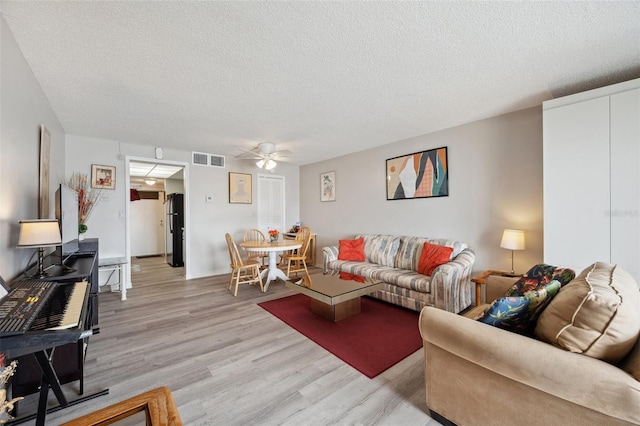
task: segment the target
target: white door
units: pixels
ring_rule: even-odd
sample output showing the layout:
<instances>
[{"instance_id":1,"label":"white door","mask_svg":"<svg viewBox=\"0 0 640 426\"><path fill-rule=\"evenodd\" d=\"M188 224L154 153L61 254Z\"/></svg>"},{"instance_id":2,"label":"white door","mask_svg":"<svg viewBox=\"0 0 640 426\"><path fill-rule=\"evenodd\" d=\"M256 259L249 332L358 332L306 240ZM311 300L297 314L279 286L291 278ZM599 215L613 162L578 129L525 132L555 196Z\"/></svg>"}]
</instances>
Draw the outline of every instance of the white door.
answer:
<instances>
[{"instance_id":1,"label":"white door","mask_svg":"<svg viewBox=\"0 0 640 426\"><path fill-rule=\"evenodd\" d=\"M143 199L135 201L130 201L131 227L131 256L146 256L162 254L164 244L163 231L164 209L162 199Z\"/></svg>"},{"instance_id":2,"label":"white door","mask_svg":"<svg viewBox=\"0 0 640 426\"><path fill-rule=\"evenodd\" d=\"M284 176L267 175L258 174L258 187L257 191L258 203L258 227L266 236L269 229L276 229L282 233L286 232L285 225L285 180Z\"/></svg>"},{"instance_id":3,"label":"white door","mask_svg":"<svg viewBox=\"0 0 640 426\"><path fill-rule=\"evenodd\" d=\"M610 174L609 151L609 96L544 110L543 117L544 257L545 263L572 267L579 273L583 268L598 260L608 261L610 254L609 188Z\"/></svg>"},{"instance_id":4,"label":"white door","mask_svg":"<svg viewBox=\"0 0 640 426\"><path fill-rule=\"evenodd\" d=\"M620 93L611 96L611 148L611 206L610 210L611 232L611 262L618 264L640 282L640 151L640 88Z\"/></svg>"}]
</instances>

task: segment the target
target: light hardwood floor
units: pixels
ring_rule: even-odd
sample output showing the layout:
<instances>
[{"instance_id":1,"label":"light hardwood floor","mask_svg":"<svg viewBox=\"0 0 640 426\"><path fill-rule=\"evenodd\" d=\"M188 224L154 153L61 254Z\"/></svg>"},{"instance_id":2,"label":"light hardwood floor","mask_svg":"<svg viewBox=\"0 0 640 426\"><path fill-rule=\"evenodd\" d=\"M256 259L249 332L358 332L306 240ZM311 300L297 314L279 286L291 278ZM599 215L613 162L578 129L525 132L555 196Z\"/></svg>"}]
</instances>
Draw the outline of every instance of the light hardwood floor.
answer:
<instances>
[{"instance_id":1,"label":"light hardwood floor","mask_svg":"<svg viewBox=\"0 0 640 426\"><path fill-rule=\"evenodd\" d=\"M85 366L85 394L105 388L111 389L109 394L48 415L47 424L58 424L161 385L167 385L171 390L184 424L192 425L439 425L426 413L422 349L373 379L369 379L258 306L257 303L291 294L282 281L273 282L265 295L254 286L242 285L236 298L227 291L228 275L186 281L179 276L182 272L163 263L161 258L134 259L132 276L133 288L128 291L128 300L121 302L119 293L106 292L100 293L99 334L90 339ZM66 395L76 397L77 383L64 385Z\"/></svg>"}]
</instances>

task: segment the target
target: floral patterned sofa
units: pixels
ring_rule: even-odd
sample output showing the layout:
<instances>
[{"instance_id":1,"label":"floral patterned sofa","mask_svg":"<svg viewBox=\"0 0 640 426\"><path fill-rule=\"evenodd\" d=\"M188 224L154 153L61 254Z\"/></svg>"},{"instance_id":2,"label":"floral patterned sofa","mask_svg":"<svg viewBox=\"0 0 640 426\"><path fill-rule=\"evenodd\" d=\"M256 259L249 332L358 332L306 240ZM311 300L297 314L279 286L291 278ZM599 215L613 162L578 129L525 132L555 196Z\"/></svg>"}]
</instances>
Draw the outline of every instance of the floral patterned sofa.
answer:
<instances>
[{"instance_id":1,"label":"floral patterned sofa","mask_svg":"<svg viewBox=\"0 0 640 426\"><path fill-rule=\"evenodd\" d=\"M421 237L372 234L356 234L353 240L364 239L364 261L339 260L339 246L323 247L323 273L334 273L343 272L382 280L385 284L383 290L372 293L373 297L414 310L419 311L426 306L433 306L456 314L472 304L471 272L475 259L475 253L464 243L459 241ZM451 253L445 264L435 267L429 276L417 272L425 243L452 248Z\"/></svg>"}]
</instances>

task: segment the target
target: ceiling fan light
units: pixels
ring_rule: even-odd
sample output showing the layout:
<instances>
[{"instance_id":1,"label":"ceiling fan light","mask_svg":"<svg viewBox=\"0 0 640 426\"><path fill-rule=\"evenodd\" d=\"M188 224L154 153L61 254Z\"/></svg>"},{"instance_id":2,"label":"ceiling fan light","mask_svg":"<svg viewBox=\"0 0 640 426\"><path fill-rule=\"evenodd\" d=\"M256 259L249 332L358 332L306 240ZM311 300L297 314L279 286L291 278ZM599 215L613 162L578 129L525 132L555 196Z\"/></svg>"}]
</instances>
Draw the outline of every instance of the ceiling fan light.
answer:
<instances>
[{"instance_id":1,"label":"ceiling fan light","mask_svg":"<svg viewBox=\"0 0 640 426\"><path fill-rule=\"evenodd\" d=\"M257 162L256 161L256 165L260 168L264 168L262 167L266 164L265 163L264 159L262 159Z\"/></svg>"},{"instance_id":2,"label":"ceiling fan light","mask_svg":"<svg viewBox=\"0 0 640 426\"><path fill-rule=\"evenodd\" d=\"M265 168L266 170L270 170L276 167L277 163L274 160L270 159L266 162Z\"/></svg>"}]
</instances>

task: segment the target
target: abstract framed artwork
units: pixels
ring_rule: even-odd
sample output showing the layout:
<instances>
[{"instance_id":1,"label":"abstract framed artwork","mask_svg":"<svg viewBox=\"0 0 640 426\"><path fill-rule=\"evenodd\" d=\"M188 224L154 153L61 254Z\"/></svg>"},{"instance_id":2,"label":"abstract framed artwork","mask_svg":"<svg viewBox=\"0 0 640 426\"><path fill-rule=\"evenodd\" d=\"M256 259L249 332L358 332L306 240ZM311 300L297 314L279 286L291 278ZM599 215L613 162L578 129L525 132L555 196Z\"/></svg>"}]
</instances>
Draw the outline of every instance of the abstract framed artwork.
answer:
<instances>
[{"instance_id":1,"label":"abstract framed artwork","mask_svg":"<svg viewBox=\"0 0 640 426\"><path fill-rule=\"evenodd\" d=\"M252 204L252 175L248 174L229 172L229 203L248 204Z\"/></svg>"},{"instance_id":2,"label":"abstract framed artwork","mask_svg":"<svg viewBox=\"0 0 640 426\"><path fill-rule=\"evenodd\" d=\"M50 133L43 124L41 127L40 138L40 161L39 168L40 166L39 175L39 219L49 219L49 193L50 171Z\"/></svg>"},{"instance_id":3,"label":"abstract framed artwork","mask_svg":"<svg viewBox=\"0 0 640 426\"><path fill-rule=\"evenodd\" d=\"M92 164L91 183L91 187L99 189L106 189L115 190L116 170L116 166L107 166Z\"/></svg>"},{"instance_id":4,"label":"abstract framed artwork","mask_svg":"<svg viewBox=\"0 0 640 426\"><path fill-rule=\"evenodd\" d=\"M336 182L335 171L328 172L324 172L320 174L320 186L321 200L322 202L335 201L336 199Z\"/></svg>"},{"instance_id":5,"label":"abstract framed artwork","mask_svg":"<svg viewBox=\"0 0 640 426\"><path fill-rule=\"evenodd\" d=\"M386 161L387 200L393 200L423 198L449 196L448 183L449 174L448 169L447 146L435 149L429 150L392 158Z\"/></svg>"}]
</instances>

